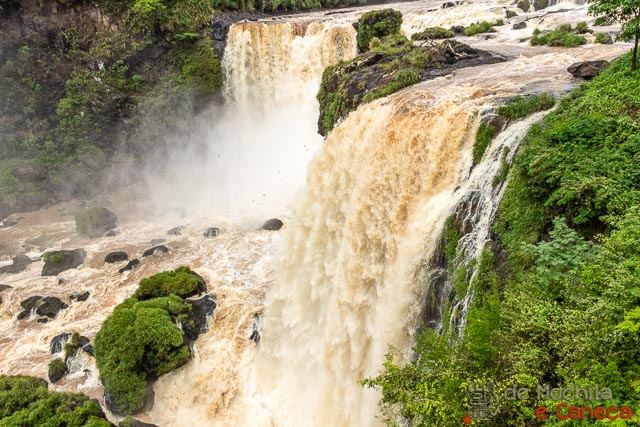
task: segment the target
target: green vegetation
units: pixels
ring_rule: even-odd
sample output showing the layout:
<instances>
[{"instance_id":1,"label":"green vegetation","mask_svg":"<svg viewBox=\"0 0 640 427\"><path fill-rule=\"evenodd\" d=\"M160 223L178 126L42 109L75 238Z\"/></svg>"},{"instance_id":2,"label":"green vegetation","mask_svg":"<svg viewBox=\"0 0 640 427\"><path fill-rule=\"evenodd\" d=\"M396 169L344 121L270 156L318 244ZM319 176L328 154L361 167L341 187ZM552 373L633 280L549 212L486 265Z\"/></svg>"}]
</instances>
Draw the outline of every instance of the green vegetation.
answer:
<instances>
[{"instance_id":1,"label":"green vegetation","mask_svg":"<svg viewBox=\"0 0 640 427\"><path fill-rule=\"evenodd\" d=\"M80 347L80 335L78 332L74 331L71 336L69 340L64 347L65 361L74 355Z\"/></svg>"},{"instance_id":2,"label":"green vegetation","mask_svg":"<svg viewBox=\"0 0 640 427\"><path fill-rule=\"evenodd\" d=\"M368 12L362 15L359 21L358 33L357 37L358 49L362 52L366 52L369 48L370 41L375 37L380 38L394 34L399 34L400 28L402 21L402 13L393 9L384 9L382 10Z\"/></svg>"},{"instance_id":3,"label":"green vegetation","mask_svg":"<svg viewBox=\"0 0 640 427\"><path fill-rule=\"evenodd\" d=\"M583 21L579 22L578 22L575 27L575 32L579 34L585 34L591 32L591 31L589 28L587 23Z\"/></svg>"},{"instance_id":4,"label":"green vegetation","mask_svg":"<svg viewBox=\"0 0 640 427\"><path fill-rule=\"evenodd\" d=\"M189 347L185 344L184 335L175 323L175 319L184 322L190 321L191 305L182 299L204 290L204 282L186 267L181 267L172 272L163 272L142 280L136 293L115 308L111 316L105 320L95 339L94 346L96 361L105 390L118 413L131 414L141 409L144 403L148 380L158 377L186 363L191 355Z\"/></svg>"},{"instance_id":5,"label":"green vegetation","mask_svg":"<svg viewBox=\"0 0 640 427\"><path fill-rule=\"evenodd\" d=\"M544 32L540 32L536 29L531 40L531 46L545 45L560 47L576 47L587 43L586 39L582 35L576 34L575 30L573 30L570 24L564 24L559 26L554 30Z\"/></svg>"},{"instance_id":6,"label":"green vegetation","mask_svg":"<svg viewBox=\"0 0 640 427\"><path fill-rule=\"evenodd\" d=\"M133 297L141 301L154 298L165 297L173 294L183 298L188 298L206 290L205 285L203 280L195 275L188 267L178 267L175 271L159 273L141 281L138 288L134 294Z\"/></svg>"},{"instance_id":7,"label":"green vegetation","mask_svg":"<svg viewBox=\"0 0 640 427\"><path fill-rule=\"evenodd\" d=\"M483 156L486 150L492 141L495 136L496 132L494 128L490 126L486 123L481 123L476 134L475 143L473 149L473 163L475 164L479 163Z\"/></svg>"},{"instance_id":8,"label":"green vegetation","mask_svg":"<svg viewBox=\"0 0 640 427\"><path fill-rule=\"evenodd\" d=\"M547 110L551 108L555 105L555 99L551 96L545 93L537 95L533 95L525 97L517 96L508 104L498 108L498 114L510 120L519 120L537 112Z\"/></svg>"},{"instance_id":9,"label":"green vegetation","mask_svg":"<svg viewBox=\"0 0 640 427\"><path fill-rule=\"evenodd\" d=\"M518 16L517 12L512 10L507 10L506 13L506 18L508 19L513 17Z\"/></svg>"},{"instance_id":10,"label":"green vegetation","mask_svg":"<svg viewBox=\"0 0 640 427\"><path fill-rule=\"evenodd\" d=\"M526 96L527 97L518 96L512 99L509 103L498 108L497 114L505 119L504 125L512 121L522 119L537 112L547 110L555 105L555 101L553 97L545 93L541 94ZM486 122L482 122L478 129L473 150L473 156L474 164L479 163L483 156L487 148L491 143L493 139L500 130Z\"/></svg>"},{"instance_id":11,"label":"green vegetation","mask_svg":"<svg viewBox=\"0 0 640 427\"><path fill-rule=\"evenodd\" d=\"M471 286L474 297L467 316L467 324L462 337L444 321L442 334L427 329L418 336L413 360L405 361L390 353L379 376L365 380L363 384L382 390L381 410L386 423L393 426L400 416L414 426L451 425L468 413L468 387L471 382L494 383L498 394L515 383L533 389L540 384L559 386L597 384L611 389L613 398L594 402L569 400L569 404L634 407L640 397L640 227L640 173L636 165L640 157L640 95L632 89L640 83L640 74L629 71L630 54L616 62L588 84L579 87L539 124L531 128L515 160L494 227L497 239L483 251ZM501 400L500 414L485 425L500 426L540 425L535 416L536 406L548 406L553 411L558 402L543 399L538 401L532 392L527 400ZM458 272L453 273L456 292L462 292ZM554 425L575 425L570 421L554 420Z\"/></svg>"},{"instance_id":12,"label":"green vegetation","mask_svg":"<svg viewBox=\"0 0 640 427\"><path fill-rule=\"evenodd\" d=\"M608 22L618 23L621 24L621 31L616 38L616 40L629 41L634 40L634 46L632 51L631 70L635 71L637 67L638 46L640 34L640 3L633 0L591 0L589 9L590 13L597 17L595 25L604 25Z\"/></svg>"},{"instance_id":13,"label":"green vegetation","mask_svg":"<svg viewBox=\"0 0 640 427\"><path fill-rule=\"evenodd\" d=\"M612 44L613 42L611 36L607 33L602 32L598 32L594 34L595 39L595 43L604 44Z\"/></svg>"},{"instance_id":14,"label":"green vegetation","mask_svg":"<svg viewBox=\"0 0 640 427\"><path fill-rule=\"evenodd\" d=\"M471 25L464 30L464 36L473 36L477 34L483 33L494 32L493 27L497 23L491 23L487 21L481 21L483 22L476 23Z\"/></svg>"},{"instance_id":15,"label":"green vegetation","mask_svg":"<svg viewBox=\"0 0 640 427\"><path fill-rule=\"evenodd\" d=\"M2 376L0 378L0 427L37 426L82 427L107 427L111 426L104 416L98 404L81 394L50 392L47 384L43 379L25 376Z\"/></svg>"},{"instance_id":16,"label":"green vegetation","mask_svg":"<svg viewBox=\"0 0 640 427\"><path fill-rule=\"evenodd\" d=\"M454 37L454 33L453 31L438 27L430 27L420 32L413 34L411 37L412 40L424 40L441 39Z\"/></svg>"}]
</instances>

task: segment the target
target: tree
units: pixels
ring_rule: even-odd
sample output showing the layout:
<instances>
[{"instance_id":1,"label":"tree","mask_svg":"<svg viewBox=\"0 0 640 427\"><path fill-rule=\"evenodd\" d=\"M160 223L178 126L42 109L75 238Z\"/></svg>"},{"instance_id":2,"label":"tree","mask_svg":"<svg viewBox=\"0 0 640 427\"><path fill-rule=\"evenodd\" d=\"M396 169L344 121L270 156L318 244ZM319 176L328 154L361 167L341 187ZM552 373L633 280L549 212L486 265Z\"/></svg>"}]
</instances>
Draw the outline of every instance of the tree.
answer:
<instances>
[{"instance_id":1,"label":"tree","mask_svg":"<svg viewBox=\"0 0 640 427\"><path fill-rule=\"evenodd\" d=\"M590 13L597 17L596 25L601 25L607 22L616 22L622 24L621 33L617 36L617 40L629 41L634 39L634 44L631 69L636 71L637 65L638 42L640 35L640 0L593 0L590 9Z\"/></svg>"}]
</instances>

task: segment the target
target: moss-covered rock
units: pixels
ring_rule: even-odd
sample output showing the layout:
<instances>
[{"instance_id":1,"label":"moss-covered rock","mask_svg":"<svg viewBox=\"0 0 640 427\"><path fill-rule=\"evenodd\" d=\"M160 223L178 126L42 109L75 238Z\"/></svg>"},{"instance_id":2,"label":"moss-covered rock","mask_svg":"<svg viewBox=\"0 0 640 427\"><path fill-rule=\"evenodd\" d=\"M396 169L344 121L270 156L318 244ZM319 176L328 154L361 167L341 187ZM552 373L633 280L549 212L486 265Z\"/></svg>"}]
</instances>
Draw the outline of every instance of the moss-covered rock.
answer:
<instances>
[{"instance_id":1,"label":"moss-covered rock","mask_svg":"<svg viewBox=\"0 0 640 427\"><path fill-rule=\"evenodd\" d=\"M352 60L325 69L318 97L320 105L320 114L318 124L319 133L326 136L338 121L362 104L390 94L415 83L448 74L454 69L486 63L500 62L502 59L487 52L475 49L453 40L447 40L438 45L430 46L415 46L403 36L397 34L380 39L379 43L371 43L371 51L357 56Z\"/></svg>"},{"instance_id":2,"label":"moss-covered rock","mask_svg":"<svg viewBox=\"0 0 640 427\"><path fill-rule=\"evenodd\" d=\"M42 276L55 276L66 270L76 268L82 264L86 257L86 252L82 249L77 249L73 250L62 250L45 252L43 256L44 264L42 272Z\"/></svg>"},{"instance_id":3,"label":"moss-covered rock","mask_svg":"<svg viewBox=\"0 0 640 427\"><path fill-rule=\"evenodd\" d=\"M364 13L359 21L357 39L358 49L362 52L368 51L370 42L374 37L381 38L392 34L399 33L402 22L402 13L393 9L385 9L381 10Z\"/></svg>"},{"instance_id":4,"label":"moss-covered rock","mask_svg":"<svg viewBox=\"0 0 640 427\"><path fill-rule=\"evenodd\" d=\"M189 347L184 344L183 333L172 319L180 317L185 318L191 307L175 294L168 297L157 298L146 301L139 301L134 298L128 299L114 309L113 313L103 324L95 339L94 348L97 365L100 371L100 377L105 387L105 395L110 409L116 413L126 415L140 410L143 406L147 389L147 380L164 374L186 363L191 355Z\"/></svg>"},{"instance_id":5,"label":"moss-covered rock","mask_svg":"<svg viewBox=\"0 0 640 427\"><path fill-rule=\"evenodd\" d=\"M48 377L52 384L58 381L67 373L67 369L66 364L64 360L60 358L56 358L49 362L48 367Z\"/></svg>"},{"instance_id":6,"label":"moss-covered rock","mask_svg":"<svg viewBox=\"0 0 640 427\"><path fill-rule=\"evenodd\" d=\"M139 300L145 300L154 298L165 297L173 294L183 298L187 298L206 291L206 284L202 277L193 272L187 267L178 267L175 271L167 272L163 272L142 280L133 296Z\"/></svg>"},{"instance_id":7,"label":"moss-covered rock","mask_svg":"<svg viewBox=\"0 0 640 427\"><path fill-rule=\"evenodd\" d=\"M75 215L76 230L79 234L88 236L93 238L102 236L109 231L115 228L117 223L117 216L107 208L99 206L90 206L78 211Z\"/></svg>"},{"instance_id":8,"label":"moss-covered rock","mask_svg":"<svg viewBox=\"0 0 640 427\"><path fill-rule=\"evenodd\" d=\"M99 427L111 427L112 423L108 422L98 403L83 394L49 392L47 382L39 378L24 376L8 376L0 375L0 427L29 426Z\"/></svg>"},{"instance_id":9,"label":"moss-covered rock","mask_svg":"<svg viewBox=\"0 0 640 427\"><path fill-rule=\"evenodd\" d=\"M429 40L438 39L451 38L455 35L453 31L449 30L439 27L430 27L420 32L413 34L411 37L412 40Z\"/></svg>"}]
</instances>

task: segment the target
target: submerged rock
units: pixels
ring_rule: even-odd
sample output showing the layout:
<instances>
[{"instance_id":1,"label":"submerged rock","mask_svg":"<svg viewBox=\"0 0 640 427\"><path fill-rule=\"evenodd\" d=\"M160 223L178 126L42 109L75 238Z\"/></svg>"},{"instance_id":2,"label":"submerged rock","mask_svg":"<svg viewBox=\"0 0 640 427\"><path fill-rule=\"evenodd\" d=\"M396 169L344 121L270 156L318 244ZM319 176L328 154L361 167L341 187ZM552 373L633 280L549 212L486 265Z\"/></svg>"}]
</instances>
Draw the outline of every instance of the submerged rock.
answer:
<instances>
[{"instance_id":1,"label":"submerged rock","mask_svg":"<svg viewBox=\"0 0 640 427\"><path fill-rule=\"evenodd\" d=\"M184 232L185 228L184 226L178 226L171 229L167 232L167 235L172 235L176 236L180 235Z\"/></svg>"},{"instance_id":2,"label":"submerged rock","mask_svg":"<svg viewBox=\"0 0 640 427\"><path fill-rule=\"evenodd\" d=\"M583 78L584 79L589 80L595 77L599 74L605 69L609 66L609 62L605 60L598 60L594 61L588 61L575 63L568 67L567 70L570 73L575 77Z\"/></svg>"},{"instance_id":3,"label":"submerged rock","mask_svg":"<svg viewBox=\"0 0 640 427\"><path fill-rule=\"evenodd\" d=\"M51 318L55 318L60 311L69 307L57 297L45 297L40 304L36 307L35 313L39 315L44 316Z\"/></svg>"},{"instance_id":4,"label":"submerged rock","mask_svg":"<svg viewBox=\"0 0 640 427\"><path fill-rule=\"evenodd\" d=\"M126 266L120 269L119 268L119 273L124 273L124 272L132 270L137 267L140 263L141 262L137 259L132 259L134 260L129 261Z\"/></svg>"},{"instance_id":5,"label":"submerged rock","mask_svg":"<svg viewBox=\"0 0 640 427\"><path fill-rule=\"evenodd\" d=\"M66 270L76 268L83 263L86 257L86 252L82 249L77 249L73 250L63 250L46 252L43 256L45 263L42 272L42 276L55 276Z\"/></svg>"},{"instance_id":6,"label":"submerged rock","mask_svg":"<svg viewBox=\"0 0 640 427\"><path fill-rule=\"evenodd\" d=\"M105 256L105 263L112 263L129 260L128 259L128 255L126 252L122 251L113 251L115 252L111 252Z\"/></svg>"},{"instance_id":7,"label":"submerged rock","mask_svg":"<svg viewBox=\"0 0 640 427\"><path fill-rule=\"evenodd\" d=\"M514 23L512 27L513 30L518 30L523 29L527 27L527 25L525 21L521 21L523 22Z\"/></svg>"},{"instance_id":8,"label":"submerged rock","mask_svg":"<svg viewBox=\"0 0 640 427\"><path fill-rule=\"evenodd\" d=\"M154 246L158 245L165 242L167 240L165 239L159 238L157 239L152 239L150 242L151 245Z\"/></svg>"},{"instance_id":9,"label":"submerged rock","mask_svg":"<svg viewBox=\"0 0 640 427\"><path fill-rule=\"evenodd\" d=\"M220 230L216 227L209 227L203 234L204 237L216 237L220 234Z\"/></svg>"},{"instance_id":10,"label":"submerged rock","mask_svg":"<svg viewBox=\"0 0 640 427\"><path fill-rule=\"evenodd\" d=\"M75 215L76 228L78 233L92 238L105 236L104 235L108 232L116 227L117 221L117 216L107 208L98 206L92 206L79 210Z\"/></svg>"},{"instance_id":11,"label":"submerged rock","mask_svg":"<svg viewBox=\"0 0 640 427\"><path fill-rule=\"evenodd\" d=\"M90 295L90 293L91 292L87 291L81 294L73 294L69 295L69 299L72 300L78 301L79 302L83 302L87 300Z\"/></svg>"},{"instance_id":12,"label":"submerged rock","mask_svg":"<svg viewBox=\"0 0 640 427\"><path fill-rule=\"evenodd\" d=\"M280 220L275 218L272 218L265 222L262 227L263 230L276 231L281 229L284 223Z\"/></svg>"},{"instance_id":13,"label":"submerged rock","mask_svg":"<svg viewBox=\"0 0 640 427\"><path fill-rule=\"evenodd\" d=\"M207 295L199 299L186 301L191 304L192 310L189 319L182 323L182 328L187 338L193 340L197 340L198 336L208 331L208 319L212 314L217 306L215 297Z\"/></svg>"},{"instance_id":14,"label":"submerged rock","mask_svg":"<svg viewBox=\"0 0 640 427\"><path fill-rule=\"evenodd\" d=\"M8 289L12 289L13 287L9 285L1 284L0 285L0 292L1 292Z\"/></svg>"},{"instance_id":15,"label":"submerged rock","mask_svg":"<svg viewBox=\"0 0 640 427\"><path fill-rule=\"evenodd\" d=\"M151 248L145 251L142 256L147 257L153 255L164 254L169 252L169 248L163 245L159 245Z\"/></svg>"},{"instance_id":16,"label":"submerged rock","mask_svg":"<svg viewBox=\"0 0 640 427\"><path fill-rule=\"evenodd\" d=\"M3 273L15 274L25 270L33 261L30 258L23 254L19 254L12 259L12 264L4 267L0 267L0 274Z\"/></svg>"}]
</instances>

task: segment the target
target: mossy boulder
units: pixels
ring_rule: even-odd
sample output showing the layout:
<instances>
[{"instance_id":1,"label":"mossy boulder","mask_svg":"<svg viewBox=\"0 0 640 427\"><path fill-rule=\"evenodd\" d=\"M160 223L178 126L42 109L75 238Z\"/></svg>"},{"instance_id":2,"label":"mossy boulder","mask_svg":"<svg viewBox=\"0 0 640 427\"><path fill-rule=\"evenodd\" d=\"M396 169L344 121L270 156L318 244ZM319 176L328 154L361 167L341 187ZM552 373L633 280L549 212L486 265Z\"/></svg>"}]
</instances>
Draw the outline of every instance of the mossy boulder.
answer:
<instances>
[{"instance_id":1,"label":"mossy boulder","mask_svg":"<svg viewBox=\"0 0 640 427\"><path fill-rule=\"evenodd\" d=\"M0 426L6 427L21 426L55 426L78 427L111 427L112 425L106 418L98 403L92 400L88 396L81 394L53 392L48 390L48 383L43 379L27 376L10 376L0 375Z\"/></svg>"},{"instance_id":2,"label":"mossy boulder","mask_svg":"<svg viewBox=\"0 0 640 427\"><path fill-rule=\"evenodd\" d=\"M453 31L438 27L430 27L420 32L413 34L411 37L412 40L429 40L440 39L451 38L455 35Z\"/></svg>"},{"instance_id":3,"label":"mossy boulder","mask_svg":"<svg viewBox=\"0 0 640 427\"><path fill-rule=\"evenodd\" d=\"M55 276L66 270L77 268L79 266L83 263L86 257L86 252L82 249L76 249L72 250L68 250L50 251L43 254L44 264L42 272L42 276Z\"/></svg>"},{"instance_id":4,"label":"mossy boulder","mask_svg":"<svg viewBox=\"0 0 640 427\"><path fill-rule=\"evenodd\" d=\"M61 379L67 373L67 369L66 364L63 359L59 358L54 358L48 365L48 376L51 383L55 383Z\"/></svg>"},{"instance_id":5,"label":"mossy boulder","mask_svg":"<svg viewBox=\"0 0 640 427\"><path fill-rule=\"evenodd\" d=\"M94 347L96 361L105 390L106 401L109 407L114 413L124 415L135 413L143 408L147 391L147 381L170 371L186 363L191 355L190 349L184 342L183 333L172 319L177 318L186 319L191 307L178 296L173 295L141 302L134 298L129 298L115 308L112 315L105 321L95 338Z\"/></svg>"},{"instance_id":6,"label":"mossy boulder","mask_svg":"<svg viewBox=\"0 0 640 427\"><path fill-rule=\"evenodd\" d=\"M399 33L402 22L402 16L401 12L391 9L384 9L382 10L374 11L363 14L359 21L357 39L358 49L362 52L368 51L370 42L374 37L381 38L395 33Z\"/></svg>"},{"instance_id":7,"label":"mossy boulder","mask_svg":"<svg viewBox=\"0 0 640 427\"><path fill-rule=\"evenodd\" d=\"M33 312L39 315L48 317L49 319L55 318L59 311L67 308L69 306L56 297L50 297L32 296L22 301L21 306L26 310L19 314L18 318L21 319L28 317Z\"/></svg>"},{"instance_id":8,"label":"mossy boulder","mask_svg":"<svg viewBox=\"0 0 640 427\"><path fill-rule=\"evenodd\" d=\"M529 0L519 0L516 5L520 9L524 12L528 12L530 10L531 6L531 4Z\"/></svg>"},{"instance_id":9,"label":"mossy boulder","mask_svg":"<svg viewBox=\"0 0 640 427\"><path fill-rule=\"evenodd\" d=\"M175 270L170 272L162 272L142 280L133 296L139 300L144 300L168 296L173 294L183 298L188 298L206 291L206 284L203 278L190 270L188 267L180 267Z\"/></svg>"},{"instance_id":10,"label":"mossy boulder","mask_svg":"<svg viewBox=\"0 0 640 427\"><path fill-rule=\"evenodd\" d=\"M90 206L78 211L75 216L76 229L78 233L92 238L105 236L104 235L108 232L116 227L117 221L117 216L107 208L99 206Z\"/></svg>"},{"instance_id":11,"label":"mossy boulder","mask_svg":"<svg viewBox=\"0 0 640 427\"><path fill-rule=\"evenodd\" d=\"M127 416L119 423L118 427L159 427L156 425L142 422L131 417Z\"/></svg>"}]
</instances>

